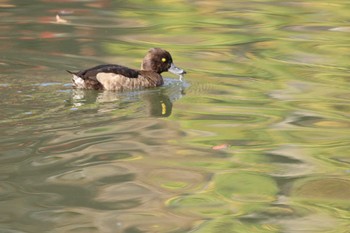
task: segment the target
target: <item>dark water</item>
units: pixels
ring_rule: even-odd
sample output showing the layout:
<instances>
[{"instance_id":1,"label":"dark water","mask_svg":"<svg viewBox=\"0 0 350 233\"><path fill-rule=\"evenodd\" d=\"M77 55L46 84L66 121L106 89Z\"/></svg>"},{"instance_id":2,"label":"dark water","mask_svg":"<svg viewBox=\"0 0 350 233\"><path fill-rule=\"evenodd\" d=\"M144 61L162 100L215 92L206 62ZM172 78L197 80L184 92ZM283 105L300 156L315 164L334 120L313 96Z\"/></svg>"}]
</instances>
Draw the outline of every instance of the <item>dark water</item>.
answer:
<instances>
[{"instance_id":1,"label":"dark water","mask_svg":"<svg viewBox=\"0 0 350 233\"><path fill-rule=\"evenodd\" d=\"M132 233L154 232L228 233L235 232L335 233L350 232L350 149L350 108L349 39L350 4L346 1L110 1L22 1L0 0L0 96L1 100L0 121L0 232L8 233L31 232L119 232ZM116 63L137 68L147 50L152 47L161 47L170 51L176 64L188 72L183 83L169 73L164 74L166 84L160 88L120 93L72 90L66 69L77 70L104 63Z\"/></svg>"}]
</instances>

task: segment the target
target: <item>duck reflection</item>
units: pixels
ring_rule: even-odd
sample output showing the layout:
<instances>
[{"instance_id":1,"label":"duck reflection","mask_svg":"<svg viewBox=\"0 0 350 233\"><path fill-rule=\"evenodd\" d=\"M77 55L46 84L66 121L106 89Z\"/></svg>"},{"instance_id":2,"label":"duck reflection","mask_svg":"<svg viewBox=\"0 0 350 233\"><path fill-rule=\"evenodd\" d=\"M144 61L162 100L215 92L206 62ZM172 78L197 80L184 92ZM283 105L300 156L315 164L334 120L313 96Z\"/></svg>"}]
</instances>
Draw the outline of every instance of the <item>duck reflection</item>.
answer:
<instances>
[{"instance_id":1,"label":"duck reflection","mask_svg":"<svg viewBox=\"0 0 350 233\"><path fill-rule=\"evenodd\" d=\"M172 111L172 103L168 95L167 95L163 93L158 93L158 95L156 94L148 94L143 97L145 97L146 109L148 110L148 114L149 116L166 117L170 116Z\"/></svg>"},{"instance_id":2,"label":"duck reflection","mask_svg":"<svg viewBox=\"0 0 350 233\"><path fill-rule=\"evenodd\" d=\"M166 82L166 86L160 88L135 91L122 92L108 91L99 91L89 90L73 89L71 99L67 102L69 106L72 106L72 110L77 110L94 105L99 109L97 111L106 112L121 108L125 109L126 106L131 103L140 103L145 110L146 115L157 117L167 117L171 115L172 111L173 102L181 98L185 93L185 87L188 85L184 82L175 80Z\"/></svg>"}]
</instances>

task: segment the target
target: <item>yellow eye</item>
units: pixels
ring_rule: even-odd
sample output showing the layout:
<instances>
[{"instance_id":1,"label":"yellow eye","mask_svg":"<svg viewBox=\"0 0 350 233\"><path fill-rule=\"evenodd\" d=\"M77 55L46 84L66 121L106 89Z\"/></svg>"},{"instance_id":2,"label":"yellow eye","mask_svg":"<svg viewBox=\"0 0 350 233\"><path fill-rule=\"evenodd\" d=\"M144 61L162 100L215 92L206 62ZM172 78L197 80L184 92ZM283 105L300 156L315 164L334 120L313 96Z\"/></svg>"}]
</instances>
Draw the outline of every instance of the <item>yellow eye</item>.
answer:
<instances>
[{"instance_id":1,"label":"yellow eye","mask_svg":"<svg viewBox=\"0 0 350 233\"><path fill-rule=\"evenodd\" d=\"M166 62L166 58L162 58L162 62Z\"/></svg>"}]
</instances>

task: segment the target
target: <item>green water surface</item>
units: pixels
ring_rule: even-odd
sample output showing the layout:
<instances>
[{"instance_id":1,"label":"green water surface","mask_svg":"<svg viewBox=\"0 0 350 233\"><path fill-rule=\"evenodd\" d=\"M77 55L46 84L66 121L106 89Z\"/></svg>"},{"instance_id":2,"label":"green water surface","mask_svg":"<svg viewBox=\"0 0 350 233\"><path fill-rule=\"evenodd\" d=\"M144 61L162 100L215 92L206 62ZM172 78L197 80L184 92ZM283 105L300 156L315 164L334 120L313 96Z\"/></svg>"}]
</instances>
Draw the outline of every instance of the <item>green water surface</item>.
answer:
<instances>
[{"instance_id":1,"label":"green water surface","mask_svg":"<svg viewBox=\"0 0 350 233\"><path fill-rule=\"evenodd\" d=\"M0 100L0 232L9 233L68 232L140 233L350 233L350 39L350 3L344 0L324 1L277 1L269 0L247 1L174 0L126 1L102 0L98 1L0 0ZM144 55L151 47L161 47L171 52L176 65L188 71L183 82L169 73L164 73L165 83L163 87L122 93L72 90L70 82L71 77L65 70L81 70L98 64L113 63L138 68Z\"/></svg>"}]
</instances>

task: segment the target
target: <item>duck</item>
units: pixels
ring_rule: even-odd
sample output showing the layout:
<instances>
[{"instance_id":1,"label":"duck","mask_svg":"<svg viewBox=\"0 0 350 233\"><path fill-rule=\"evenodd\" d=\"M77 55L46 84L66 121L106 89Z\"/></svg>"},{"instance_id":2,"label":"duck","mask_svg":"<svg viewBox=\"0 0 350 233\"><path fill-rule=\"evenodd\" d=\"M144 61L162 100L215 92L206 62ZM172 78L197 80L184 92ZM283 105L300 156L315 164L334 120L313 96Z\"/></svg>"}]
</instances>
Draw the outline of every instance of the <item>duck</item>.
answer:
<instances>
[{"instance_id":1,"label":"duck","mask_svg":"<svg viewBox=\"0 0 350 233\"><path fill-rule=\"evenodd\" d=\"M73 88L80 89L104 90L115 91L120 91L155 87L162 86L164 82L163 78L160 74L167 71L179 76L182 78L186 71L174 65L171 54L166 50L159 48L151 48L145 56L141 64L141 69L133 69L121 65L113 64L98 65L94 67L76 72L67 70L67 72L73 75L72 80Z\"/></svg>"}]
</instances>

